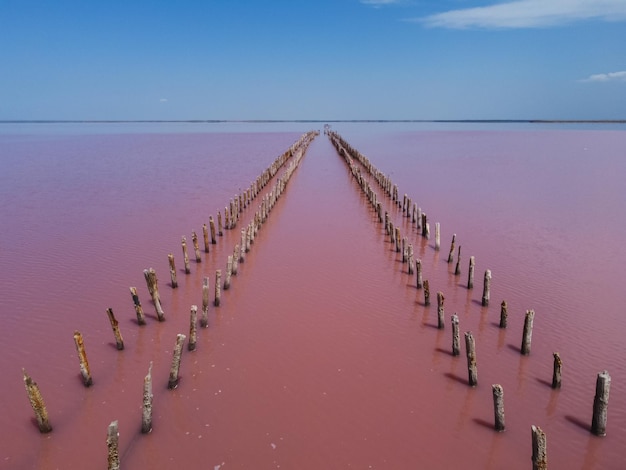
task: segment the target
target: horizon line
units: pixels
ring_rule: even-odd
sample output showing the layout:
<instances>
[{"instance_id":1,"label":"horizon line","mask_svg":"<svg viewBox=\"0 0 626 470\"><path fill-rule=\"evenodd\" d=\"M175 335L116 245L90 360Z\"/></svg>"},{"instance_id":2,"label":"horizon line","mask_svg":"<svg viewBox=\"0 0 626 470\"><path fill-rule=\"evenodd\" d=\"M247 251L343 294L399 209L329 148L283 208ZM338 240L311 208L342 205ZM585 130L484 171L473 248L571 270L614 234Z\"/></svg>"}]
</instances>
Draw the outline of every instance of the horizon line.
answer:
<instances>
[{"instance_id":1,"label":"horizon line","mask_svg":"<svg viewBox=\"0 0 626 470\"><path fill-rule=\"evenodd\" d=\"M0 120L0 124L41 124L64 123L158 123L306 123L310 122L321 123L353 122L358 123L372 123L376 122L383 123L387 122L392 123L514 123L615 123L619 124L626 123L626 119L327 119L209 119L85 119L34 119L30 120L12 119L8 120Z\"/></svg>"}]
</instances>

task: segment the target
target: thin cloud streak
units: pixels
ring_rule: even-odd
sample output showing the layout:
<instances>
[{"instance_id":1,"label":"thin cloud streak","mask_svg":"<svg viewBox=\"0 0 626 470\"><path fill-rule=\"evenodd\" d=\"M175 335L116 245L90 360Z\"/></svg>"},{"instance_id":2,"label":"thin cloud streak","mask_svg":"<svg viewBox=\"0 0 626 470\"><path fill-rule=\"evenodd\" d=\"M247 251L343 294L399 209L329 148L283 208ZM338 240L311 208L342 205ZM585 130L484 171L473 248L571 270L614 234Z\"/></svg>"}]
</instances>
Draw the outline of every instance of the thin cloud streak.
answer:
<instances>
[{"instance_id":1,"label":"thin cloud streak","mask_svg":"<svg viewBox=\"0 0 626 470\"><path fill-rule=\"evenodd\" d=\"M491 29L535 28L561 25L583 20L597 19L607 21L626 21L626 1L622 0L516 0L508 2L495 4L490 6L453 10L424 17L409 20L422 23L426 26L453 29L466 29L470 28Z\"/></svg>"},{"instance_id":2,"label":"thin cloud streak","mask_svg":"<svg viewBox=\"0 0 626 470\"><path fill-rule=\"evenodd\" d=\"M360 3L371 6L378 7L386 5L396 4L401 2L401 0L360 0Z\"/></svg>"},{"instance_id":3,"label":"thin cloud streak","mask_svg":"<svg viewBox=\"0 0 626 470\"><path fill-rule=\"evenodd\" d=\"M583 82L598 82L621 81L626 81L626 71L617 71L619 72L614 72L598 74L594 74L585 79L579 81Z\"/></svg>"}]
</instances>

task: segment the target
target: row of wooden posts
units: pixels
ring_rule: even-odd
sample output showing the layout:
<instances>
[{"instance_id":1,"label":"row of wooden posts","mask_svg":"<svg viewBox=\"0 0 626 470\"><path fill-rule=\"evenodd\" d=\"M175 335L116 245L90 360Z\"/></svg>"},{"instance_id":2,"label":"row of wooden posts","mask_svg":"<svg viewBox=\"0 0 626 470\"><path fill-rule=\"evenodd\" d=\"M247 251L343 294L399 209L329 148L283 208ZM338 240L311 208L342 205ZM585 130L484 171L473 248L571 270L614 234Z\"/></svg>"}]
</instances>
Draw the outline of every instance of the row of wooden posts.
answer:
<instances>
[{"instance_id":1,"label":"row of wooden posts","mask_svg":"<svg viewBox=\"0 0 626 470\"><path fill-rule=\"evenodd\" d=\"M250 206L266 185L272 181L284 165L286 169L276 179L270 190L264 194L257 210L246 227L241 229L241 239L227 259L226 274L222 283L221 269L216 269L213 304L217 307L221 302L221 289L228 290L231 286L231 276L238 273L238 264L243 262L253 243L256 235L286 187L288 182L304 155L309 145L320 132L312 131L306 133L285 152L275 159L272 163L244 192L233 198L225 208L225 229L234 229L244 209ZM29 400L34 411L40 432L49 433L52 429L47 410L38 385L23 369L23 377ZM153 404L152 381L152 362L150 362L148 373L144 379L141 433L149 433L152 429L152 408ZM143 271L147 287L159 322L165 321L165 314L161 302L156 271L152 268ZM78 356L80 373L85 387L93 386L93 382L82 334L75 330L74 340ZM179 382L179 372L183 348L187 335L179 333L176 338L167 388L171 389L176 388ZM119 469L118 434L118 421L114 421L109 425L107 434L108 466L110 470ZM202 304L201 317L199 322L201 327L208 327L208 312L210 300L209 278L204 276L202 287ZM188 350L193 352L196 348L198 306L192 305L190 311L190 322ZM210 244L216 245L217 241L214 220L212 215L209 219L209 229L203 224L204 250L208 254ZM124 343L118 321L110 307L106 312L111 325L118 350L124 350ZM129 287L138 325L146 325L146 320L136 287ZM170 253L168 259L172 288L178 288L174 255ZM185 273L190 274L190 270L186 240L183 235L182 244ZM202 261L196 232L192 232L192 241L197 264ZM218 236L223 235L221 213L218 212Z\"/></svg>"},{"instance_id":2,"label":"row of wooden posts","mask_svg":"<svg viewBox=\"0 0 626 470\"><path fill-rule=\"evenodd\" d=\"M382 209L383 205L370 181L376 182L382 191L402 212L402 216L410 219L416 227L416 232L428 240L430 236L430 225L426 213L407 195L400 199L397 185L392 183L391 178L376 168L369 160L334 131L327 130L326 133L340 156L345 160L351 173L367 198L390 240L397 253L401 253L402 262L408 264L407 273L416 276L416 287L423 290L425 307L430 305L430 283L424 276L421 259L414 259L414 250L407 237L402 237L400 227L394 226L390 214ZM608 400L611 379L607 371L602 371L597 376L591 430L594 435L605 436L606 430ZM532 428L533 468L547 469L546 442L545 433L533 424ZM472 333L468 331L465 335L466 354L468 370L468 384L475 387L478 383L475 341ZM494 429L502 432L505 428L503 389L500 384L493 384L492 389L494 405ZM526 311L520 353L529 356L531 349L532 330L535 312L531 309ZM562 370L562 361L558 352L553 352L553 369L552 388L561 388ZM452 354L456 356L460 355L459 318L455 313L452 317ZM490 301L490 291L492 276L491 270L487 269L484 274L483 283L482 306L488 306ZM437 295L437 327L442 330L445 326L444 313L444 293L439 291ZM471 290L474 286L475 257L471 256L469 260L467 288ZM499 328L506 328L508 310L506 301L501 302ZM453 263L457 234L453 234L447 262ZM435 225L435 250L440 250L440 225L437 221ZM459 244L454 275L460 275L461 249Z\"/></svg>"}]
</instances>

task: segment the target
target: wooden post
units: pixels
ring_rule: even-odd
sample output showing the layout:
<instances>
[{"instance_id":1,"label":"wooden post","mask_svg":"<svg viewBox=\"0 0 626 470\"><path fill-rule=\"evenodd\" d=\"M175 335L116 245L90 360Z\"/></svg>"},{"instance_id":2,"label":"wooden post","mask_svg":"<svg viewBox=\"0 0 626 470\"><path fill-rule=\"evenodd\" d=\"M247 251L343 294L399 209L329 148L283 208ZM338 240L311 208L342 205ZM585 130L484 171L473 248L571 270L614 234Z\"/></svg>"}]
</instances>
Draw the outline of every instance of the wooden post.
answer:
<instances>
[{"instance_id":1,"label":"wooden post","mask_svg":"<svg viewBox=\"0 0 626 470\"><path fill-rule=\"evenodd\" d=\"M396 226L395 229L395 248L397 253L401 252L401 233L400 228Z\"/></svg>"},{"instance_id":2,"label":"wooden post","mask_svg":"<svg viewBox=\"0 0 626 470\"><path fill-rule=\"evenodd\" d=\"M440 224L441 223L437 222L435 224L435 250L438 251L440 250Z\"/></svg>"},{"instance_id":3,"label":"wooden post","mask_svg":"<svg viewBox=\"0 0 626 470\"><path fill-rule=\"evenodd\" d=\"M421 217L421 222L422 236L426 238L429 238L429 229L427 220L427 214L424 212L422 212Z\"/></svg>"},{"instance_id":4,"label":"wooden post","mask_svg":"<svg viewBox=\"0 0 626 470\"><path fill-rule=\"evenodd\" d=\"M87 358L82 335L79 331L75 331L73 336L79 360L80 370L83 381L84 386L87 387L91 386L93 383Z\"/></svg>"},{"instance_id":5,"label":"wooden post","mask_svg":"<svg viewBox=\"0 0 626 470\"><path fill-rule=\"evenodd\" d=\"M118 422L117 420L110 423L108 427L106 443L108 452L108 470L119 470L120 466L119 449L118 450L119 442L119 437Z\"/></svg>"},{"instance_id":6,"label":"wooden post","mask_svg":"<svg viewBox=\"0 0 626 470\"><path fill-rule=\"evenodd\" d=\"M384 226L385 232L388 236L390 231L389 226L390 221L389 220L389 216L388 211L385 211L384 216Z\"/></svg>"},{"instance_id":7,"label":"wooden post","mask_svg":"<svg viewBox=\"0 0 626 470\"><path fill-rule=\"evenodd\" d=\"M210 231L211 235L211 244L216 244L216 232L214 219L211 215L209 218Z\"/></svg>"},{"instance_id":8,"label":"wooden post","mask_svg":"<svg viewBox=\"0 0 626 470\"><path fill-rule=\"evenodd\" d=\"M241 240L240 247L239 262L242 263L245 261L246 243L245 233L245 229L241 229Z\"/></svg>"},{"instance_id":9,"label":"wooden post","mask_svg":"<svg viewBox=\"0 0 626 470\"><path fill-rule=\"evenodd\" d=\"M186 274L190 274L191 270L190 271L190 266L188 252L186 238L185 236L182 236L182 242L181 240L182 249L184 260L184 264L185 272Z\"/></svg>"},{"instance_id":10,"label":"wooden post","mask_svg":"<svg viewBox=\"0 0 626 470\"><path fill-rule=\"evenodd\" d=\"M182 350L183 344L186 338L185 334L178 334L177 337L173 352L173 358L170 370L168 385L168 389L174 389L178 386L179 380L179 373Z\"/></svg>"},{"instance_id":11,"label":"wooden post","mask_svg":"<svg viewBox=\"0 0 626 470\"><path fill-rule=\"evenodd\" d=\"M416 263L416 279L417 277L416 285L417 289L421 289L423 286L423 281L422 264L421 259L417 259L415 265Z\"/></svg>"},{"instance_id":12,"label":"wooden post","mask_svg":"<svg viewBox=\"0 0 626 470\"><path fill-rule=\"evenodd\" d=\"M492 384L493 403L494 401L495 430L500 432L505 430L505 417L504 408L503 389L500 384Z\"/></svg>"},{"instance_id":13,"label":"wooden post","mask_svg":"<svg viewBox=\"0 0 626 470\"><path fill-rule=\"evenodd\" d=\"M455 269L455 275L460 275L461 271L460 265L461 261L461 245L459 245L458 248L457 261Z\"/></svg>"},{"instance_id":14,"label":"wooden post","mask_svg":"<svg viewBox=\"0 0 626 470\"><path fill-rule=\"evenodd\" d=\"M453 234L451 245L447 261L448 263L452 263L453 261L453 257L455 246L456 234Z\"/></svg>"},{"instance_id":15,"label":"wooden post","mask_svg":"<svg viewBox=\"0 0 626 470\"><path fill-rule=\"evenodd\" d=\"M116 340L116 346L118 350L124 350L124 344L122 336L119 329L119 323L116 319L113 313L112 308L108 308L106 311Z\"/></svg>"},{"instance_id":16,"label":"wooden post","mask_svg":"<svg viewBox=\"0 0 626 470\"><path fill-rule=\"evenodd\" d=\"M208 327L208 317L209 295L209 280L208 276L203 278L202 293L202 311L201 315L200 326L204 328Z\"/></svg>"},{"instance_id":17,"label":"wooden post","mask_svg":"<svg viewBox=\"0 0 626 470\"><path fill-rule=\"evenodd\" d=\"M430 297L429 282L428 280L424 280L423 284L424 294L424 302L425 306L429 306L430 304Z\"/></svg>"},{"instance_id":18,"label":"wooden post","mask_svg":"<svg viewBox=\"0 0 626 470\"><path fill-rule=\"evenodd\" d=\"M172 288L176 288L178 287L177 278L174 255L172 253L168 254L168 259L170 271L171 281Z\"/></svg>"},{"instance_id":19,"label":"wooden post","mask_svg":"<svg viewBox=\"0 0 626 470\"><path fill-rule=\"evenodd\" d=\"M221 270L216 270L215 289L215 293L214 304L216 307L220 305L221 297Z\"/></svg>"},{"instance_id":20,"label":"wooden post","mask_svg":"<svg viewBox=\"0 0 626 470\"><path fill-rule=\"evenodd\" d=\"M23 368L23 378L28 397L36 417L40 433L47 433L53 430L50 423L47 410L38 386L26 372Z\"/></svg>"},{"instance_id":21,"label":"wooden post","mask_svg":"<svg viewBox=\"0 0 626 470\"><path fill-rule=\"evenodd\" d=\"M232 259L232 274L235 275L238 273L238 267L239 249L239 245L236 245L233 252Z\"/></svg>"},{"instance_id":22,"label":"wooden post","mask_svg":"<svg viewBox=\"0 0 626 470\"><path fill-rule=\"evenodd\" d=\"M545 433L538 427L531 425L532 441L532 458L533 470L547 470L547 445Z\"/></svg>"},{"instance_id":23,"label":"wooden post","mask_svg":"<svg viewBox=\"0 0 626 470\"><path fill-rule=\"evenodd\" d=\"M473 336L471 332L466 332L465 335L466 351L468 371L468 382L470 386L477 386L477 368L475 346L475 341Z\"/></svg>"},{"instance_id":24,"label":"wooden post","mask_svg":"<svg viewBox=\"0 0 626 470\"><path fill-rule=\"evenodd\" d=\"M534 314L535 314L534 310L527 310L525 316L524 326L523 331L523 336L521 350L521 354L526 355L530 354L532 333Z\"/></svg>"},{"instance_id":25,"label":"wooden post","mask_svg":"<svg viewBox=\"0 0 626 470\"><path fill-rule=\"evenodd\" d=\"M561 371L562 367L562 361L558 352L554 352L553 355L554 360L553 363L553 371L552 388L556 389L561 387L561 383L562 375Z\"/></svg>"},{"instance_id":26,"label":"wooden post","mask_svg":"<svg viewBox=\"0 0 626 470\"><path fill-rule=\"evenodd\" d=\"M206 224L203 224L203 238L205 250L205 254L210 252L209 247L210 246L209 239L209 230Z\"/></svg>"},{"instance_id":27,"label":"wooden post","mask_svg":"<svg viewBox=\"0 0 626 470\"><path fill-rule=\"evenodd\" d=\"M133 301L137 318L138 325L146 325L145 317L141 303L139 299L136 287L130 287L130 291Z\"/></svg>"},{"instance_id":28,"label":"wooden post","mask_svg":"<svg viewBox=\"0 0 626 470\"><path fill-rule=\"evenodd\" d=\"M196 349L197 335L197 309L198 311L197 305L192 305L190 311L190 330L188 346L188 351L193 351Z\"/></svg>"},{"instance_id":29,"label":"wooden post","mask_svg":"<svg viewBox=\"0 0 626 470\"><path fill-rule=\"evenodd\" d=\"M459 323L459 319L456 313L452 315L452 356L460 356L460 340Z\"/></svg>"},{"instance_id":30,"label":"wooden post","mask_svg":"<svg viewBox=\"0 0 626 470\"><path fill-rule=\"evenodd\" d=\"M227 265L226 276L224 282L224 290L228 290L230 287L232 271L233 259L232 255L229 255L227 259Z\"/></svg>"},{"instance_id":31,"label":"wooden post","mask_svg":"<svg viewBox=\"0 0 626 470\"><path fill-rule=\"evenodd\" d=\"M445 298L442 292L438 290L437 294L438 310L438 329L444 329L445 325L444 320L444 302Z\"/></svg>"},{"instance_id":32,"label":"wooden post","mask_svg":"<svg viewBox=\"0 0 626 470\"><path fill-rule=\"evenodd\" d=\"M195 231L192 231L192 244L193 244L196 263L201 263L202 259L200 253L199 244L197 235Z\"/></svg>"},{"instance_id":33,"label":"wooden post","mask_svg":"<svg viewBox=\"0 0 626 470\"><path fill-rule=\"evenodd\" d=\"M501 304L500 320L499 327L505 329L507 326L508 308L507 303L504 299Z\"/></svg>"},{"instance_id":34,"label":"wooden post","mask_svg":"<svg viewBox=\"0 0 626 470\"><path fill-rule=\"evenodd\" d=\"M488 268L485 272L484 277L484 286L482 300L482 306L489 306L490 294L491 272Z\"/></svg>"},{"instance_id":35,"label":"wooden post","mask_svg":"<svg viewBox=\"0 0 626 470\"><path fill-rule=\"evenodd\" d=\"M424 231L423 229L424 236L427 240L430 239L430 225L427 221L424 226Z\"/></svg>"},{"instance_id":36,"label":"wooden post","mask_svg":"<svg viewBox=\"0 0 626 470\"><path fill-rule=\"evenodd\" d=\"M218 234L219 236L223 236L223 231L222 218L221 211L218 211Z\"/></svg>"},{"instance_id":37,"label":"wooden post","mask_svg":"<svg viewBox=\"0 0 626 470\"><path fill-rule=\"evenodd\" d=\"M593 407L593 414L591 432L598 436L606 436L607 414L611 378L606 370L597 375L596 388Z\"/></svg>"},{"instance_id":38,"label":"wooden post","mask_svg":"<svg viewBox=\"0 0 626 470\"><path fill-rule=\"evenodd\" d=\"M232 228L231 225L229 211L228 206L226 206L225 209L225 227L227 230Z\"/></svg>"},{"instance_id":39,"label":"wooden post","mask_svg":"<svg viewBox=\"0 0 626 470\"><path fill-rule=\"evenodd\" d=\"M475 261L475 257L471 256L469 260L468 279L467 287L468 289L472 289L474 285L474 279Z\"/></svg>"},{"instance_id":40,"label":"wooden post","mask_svg":"<svg viewBox=\"0 0 626 470\"><path fill-rule=\"evenodd\" d=\"M152 380L151 372L152 370L152 362L150 362L148 373L144 378L143 395L142 418L142 423L141 432L145 434L151 432L152 428L152 411L153 403Z\"/></svg>"},{"instance_id":41,"label":"wooden post","mask_svg":"<svg viewBox=\"0 0 626 470\"><path fill-rule=\"evenodd\" d=\"M407 258L408 260L408 274L413 276L414 272L414 250L412 244L408 244L408 250L407 248L408 254Z\"/></svg>"}]
</instances>

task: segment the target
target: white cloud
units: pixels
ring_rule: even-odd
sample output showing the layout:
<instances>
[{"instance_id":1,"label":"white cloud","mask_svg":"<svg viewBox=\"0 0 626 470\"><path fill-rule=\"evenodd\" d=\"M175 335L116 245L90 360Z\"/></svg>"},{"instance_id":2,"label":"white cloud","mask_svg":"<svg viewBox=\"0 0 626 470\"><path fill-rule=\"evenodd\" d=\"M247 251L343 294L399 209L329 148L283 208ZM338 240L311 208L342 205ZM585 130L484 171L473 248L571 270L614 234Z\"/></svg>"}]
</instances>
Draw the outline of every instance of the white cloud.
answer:
<instances>
[{"instance_id":1,"label":"white cloud","mask_svg":"<svg viewBox=\"0 0 626 470\"><path fill-rule=\"evenodd\" d=\"M621 81L626 81L626 71L617 71L619 72L614 72L590 75L589 77L579 81L586 82L598 82Z\"/></svg>"},{"instance_id":2,"label":"white cloud","mask_svg":"<svg viewBox=\"0 0 626 470\"><path fill-rule=\"evenodd\" d=\"M517 28L533 28L559 25L581 20L596 19L608 21L626 21L626 1L622 0L515 0L488 6L453 10L411 20L423 23L428 26L455 29L477 28L492 29Z\"/></svg>"},{"instance_id":3,"label":"white cloud","mask_svg":"<svg viewBox=\"0 0 626 470\"><path fill-rule=\"evenodd\" d=\"M399 3L402 1L400 0L360 0L360 3L367 5L370 5L376 7L393 4Z\"/></svg>"},{"instance_id":4,"label":"white cloud","mask_svg":"<svg viewBox=\"0 0 626 470\"><path fill-rule=\"evenodd\" d=\"M169 100L166 98L160 98L160 100L158 101L162 102L166 102Z\"/></svg>"}]
</instances>

